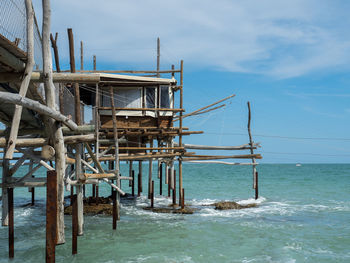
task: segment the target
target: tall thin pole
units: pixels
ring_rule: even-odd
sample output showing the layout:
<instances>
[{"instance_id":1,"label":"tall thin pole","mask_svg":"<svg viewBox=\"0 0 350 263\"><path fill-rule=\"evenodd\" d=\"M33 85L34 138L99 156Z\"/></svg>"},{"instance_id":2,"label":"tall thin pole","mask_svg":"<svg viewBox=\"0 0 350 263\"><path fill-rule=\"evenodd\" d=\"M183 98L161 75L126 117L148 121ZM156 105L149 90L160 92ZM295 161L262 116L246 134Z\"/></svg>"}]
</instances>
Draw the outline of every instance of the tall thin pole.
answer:
<instances>
[{"instance_id":1,"label":"tall thin pole","mask_svg":"<svg viewBox=\"0 0 350 263\"><path fill-rule=\"evenodd\" d=\"M251 112L250 103L248 100L247 104L248 108L248 125L247 125L250 144L250 150L251 154L254 154L253 146L253 142L251 132ZM258 199L257 180L256 162L255 158L252 158L253 168L253 189L257 190L255 191L255 199Z\"/></svg>"},{"instance_id":2,"label":"tall thin pole","mask_svg":"<svg viewBox=\"0 0 350 263\"><path fill-rule=\"evenodd\" d=\"M182 190L183 186L182 169L182 160L180 156L179 161L179 202L181 205L182 199ZM182 110L183 108L183 60L181 60L180 69L180 109ZM180 129L179 142L179 146L182 147L182 134L183 122L182 111L180 113L179 123Z\"/></svg>"},{"instance_id":3,"label":"tall thin pole","mask_svg":"<svg viewBox=\"0 0 350 263\"><path fill-rule=\"evenodd\" d=\"M77 185L77 194L78 228L78 235L83 235L83 189L81 185ZM80 91L79 83L74 83L75 97L75 120L78 126L82 124L81 115ZM76 144L76 152L75 156L76 164L75 168L76 174L76 179L79 180L84 179L82 173L81 161L82 151L82 144ZM70 57L70 68L72 73L76 72L75 62L74 43L74 39L72 29L68 28L69 47Z\"/></svg>"},{"instance_id":4,"label":"tall thin pole","mask_svg":"<svg viewBox=\"0 0 350 263\"><path fill-rule=\"evenodd\" d=\"M14 220L13 201L13 188L7 188L8 198L8 232L9 250L9 258L13 258L14 256Z\"/></svg>"},{"instance_id":5,"label":"tall thin pole","mask_svg":"<svg viewBox=\"0 0 350 263\"><path fill-rule=\"evenodd\" d=\"M80 41L80 63L81 61L80 69L83 70L84 70L84 61L83 54L84 56L83 46L83 41Z\"/></svg>"},{"instance_id":6,"label":"tall thin pole","mask_svg":"<svg viewBox=\"0 0 350 263\"><path fill-rule=\"evenodd\" d=\"M75 73L76 71L75 63L74 48L74 42L73 33L71 28L68 28L69 47L70 59L70 65L71 73ZM79 84L77 83L74 84L75 96L75 120L78 125L81 125L81 119L80 100L80 93Z\"/></svg>"},{"instance_id":7,"label":"tall thin pole","mask_svg":"<svg viewBox=\"0 0 350 263\"><path fill-rule=\"evenodd\" d=\"M55 250L57 235L56 237L57 228L56 230L57 212L57 175L56 171L48 171L47 174L46 205L46 262L55 262Z\"/></svg>"},{"instance_id":8,"label":"tall thin pole","mask_svg":"<svg viewBox=\"0 0 350 263\"><path fill-rule=\"evenodd\" d=\"M159 74L160 68L160 39L158 36L157 41L157 77L160 77L160 72Z\"/></svg>"}]
</instances>

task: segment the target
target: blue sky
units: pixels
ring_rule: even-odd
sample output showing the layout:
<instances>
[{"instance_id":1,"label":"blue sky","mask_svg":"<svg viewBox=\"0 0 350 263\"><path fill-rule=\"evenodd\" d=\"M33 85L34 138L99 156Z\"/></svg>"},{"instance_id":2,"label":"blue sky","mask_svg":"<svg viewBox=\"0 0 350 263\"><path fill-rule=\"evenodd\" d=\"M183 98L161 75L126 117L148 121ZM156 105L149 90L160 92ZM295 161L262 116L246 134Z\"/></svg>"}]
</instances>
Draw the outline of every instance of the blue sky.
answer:
<instances>
[{"instance_id":1,"label":"blue sky","mask_svg":"<svg viewBox=\"0 0 350 263\"><path fill-rule=\"evenodd\" d=\"M184 123L193 130L203 130L208 133L186 138L186 142L214 145L236 145L248 142L247 129L247 101L251 101L253 117L252 129L254 140L262 143L263 162L275 163L280 162L347 162L350 158L350 91L349 86L350 52L349 15L350 1L297 0L291 1L270 0L240 1L181 0L177 1L125 1L61 0L52 2L52 33L59 32L58 42L62 66L69 68L68 54L67 27L73 27L77 53L80 39L84 41L85 69L91 69L92 55L96 53L98 69L155 69L156 37L161 38L161 69L169 69L171 64L179 65L180 59L184 59L185 66L184 85L185 106L187 113L231 94L237 94L224 108L201 117L189 118ZM40 0L34 0L37 15L40 22ZM271 137L267 136L310 138L317 139L298 139Z\"/></svg>"}]
</instances>

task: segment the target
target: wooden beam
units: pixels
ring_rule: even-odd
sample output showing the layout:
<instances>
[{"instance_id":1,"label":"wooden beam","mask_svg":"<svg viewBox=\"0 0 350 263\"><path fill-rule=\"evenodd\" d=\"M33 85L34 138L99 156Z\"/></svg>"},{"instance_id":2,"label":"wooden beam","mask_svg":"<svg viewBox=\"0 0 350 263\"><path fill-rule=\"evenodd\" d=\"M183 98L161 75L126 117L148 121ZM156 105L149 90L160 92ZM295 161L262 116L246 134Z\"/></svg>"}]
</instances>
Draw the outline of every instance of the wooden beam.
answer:
<instances>
[{"instance_id":1,"label":"wooden beam","mask_svg":"<svg viewBox=\"0 0 350 263\"><path fill-rule=\"evenodd\" d=\"M117 176L113 173L84 173L85 177L89 179L95 179L110 178L114 178Z\"/></svg>"},{"instance_id":2,"label":"wooden beam","mask_svg":"<svg viewBox=\"0 0 350 263\"><path fill-rule=\"evenodd\" d=\"M215 102L211 104L201 108L192 112L182 116L184 118L190 115L194 115L194 114L202 111L206 109L216 105L231 98L235 96L235 94L233 94L225 98ZM174 119L174 121L180 119L178 118L176 119Z\"/></svg>"},{"instance_id":3,"label":"wooden beam","mask_svg":"<svg viewBox=\"0 0 350 263\"><path fill-rule=\"evenodd\" d=\"M215 146L199 145L189 144L185 144L183 145L185 149L189 149L208 150L246 150L251 149L251 148L250 144L246 144L238 146ZM258 149L256 148L260 145L258 144L254 144L253 147L253 149Z\"/></svg>"},{"instance_id":4,"label":"wooden beam","mask_svg":"<svg viewBox=\"0 0 350 263\"><path fill-rule=\"evenodd\" d=\"M201 155L189 155L189 157L184 157L183 159L184 161L203 160L207 160L226 159L250 159L253 157L256 159L262 159L261 155L260 154L256 154L252 155L253 154L249 154L245 155L241 155L223 156L219 156Z\"/></svg>"},{"instance_id":5,"label":"wooden beam","mask_svg":"<svg viewBox=\"0 0 350 263\"><path fill-rule=\"evenodd\" d=\"M0 101L12 104L20 105L27 108L35 111L43 115L45 115L54 119L57 121L61 122L71 129L71 130L75 130L77 129L77 125L71 120L67 117L63 115L59 112L49 107L42 104L37 101L32 100L28 98L23 97L19 94L15 94L6 92L0 92Z\"/></svg>"},{"instance_id":6,"label":"wooden beam","mask_svg":"<svg viewBox=\"0 0 350 263\"><path fill-rule=\"evenodd\" d=\"M69 82L90 84L99 83L100 81L100 75L98 74L89 74L73 73L75 74L69 73L52 73L53 82L56 83L69 83ZM1 73L0 78L0 82L20 82L21 79L23 75L22 73ZM32 72L30 80L33 82L44 82L45 78L45 74L38 72ZM0 48L0 58L1 56L1 46Z\"/></svg>"}]
</instances>

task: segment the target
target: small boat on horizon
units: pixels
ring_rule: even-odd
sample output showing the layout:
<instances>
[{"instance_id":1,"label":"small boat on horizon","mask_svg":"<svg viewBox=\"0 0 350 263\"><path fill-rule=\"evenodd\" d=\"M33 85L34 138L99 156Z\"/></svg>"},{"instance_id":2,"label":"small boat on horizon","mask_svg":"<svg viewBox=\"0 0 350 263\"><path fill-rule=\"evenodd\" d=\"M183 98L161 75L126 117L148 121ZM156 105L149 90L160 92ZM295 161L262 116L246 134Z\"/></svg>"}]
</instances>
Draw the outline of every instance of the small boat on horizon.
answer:
<instances>
[{"instance_id":1,"label":"small boat on horizon","mask_svg":"<svg viewBox=\"0 0 350 263\"><path fill-rule=\"evenodd\" d=\"M299 167L302 165L299 163L297 163L296 166Z\"/></svg>"}]
</instances>

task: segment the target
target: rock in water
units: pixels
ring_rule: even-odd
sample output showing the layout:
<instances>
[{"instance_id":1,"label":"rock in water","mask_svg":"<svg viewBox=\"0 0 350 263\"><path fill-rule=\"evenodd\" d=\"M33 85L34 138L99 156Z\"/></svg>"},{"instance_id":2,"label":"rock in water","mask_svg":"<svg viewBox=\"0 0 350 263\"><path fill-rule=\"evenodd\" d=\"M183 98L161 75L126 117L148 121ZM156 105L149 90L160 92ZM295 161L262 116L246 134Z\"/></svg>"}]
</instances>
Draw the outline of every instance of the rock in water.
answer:
<instances>
[{"instance_id":1,"label":"rock in water","mask_svg":"<svg viewBox=\"0 0 350 263\"><path fill-rule=\"evenodd\" d=\"M216 207L215 208L215 209L220 210L236 209L240 209L256 207L258 205L256 204L241 205L233 201L224 201L222 202L218 202L211 205Z\"/></svg>"}]
</instances>

